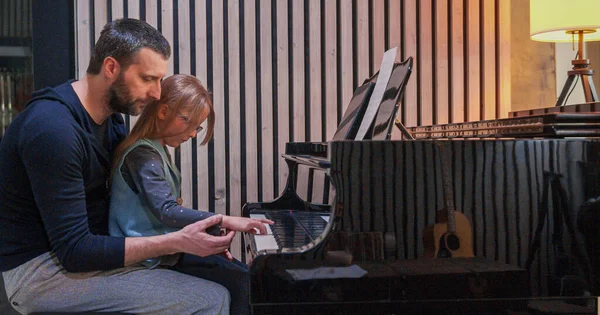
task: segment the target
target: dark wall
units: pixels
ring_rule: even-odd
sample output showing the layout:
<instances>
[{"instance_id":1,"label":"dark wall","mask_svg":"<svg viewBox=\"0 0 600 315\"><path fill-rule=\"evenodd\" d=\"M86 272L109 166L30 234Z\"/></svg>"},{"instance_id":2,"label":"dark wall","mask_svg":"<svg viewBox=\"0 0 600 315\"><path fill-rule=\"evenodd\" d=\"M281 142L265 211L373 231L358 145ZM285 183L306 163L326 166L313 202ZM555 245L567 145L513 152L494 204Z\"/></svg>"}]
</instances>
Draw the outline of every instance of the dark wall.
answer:
<instances>
[{"instance_id":1,"label":"dark wall","mask_svg":"<svg viewBox=\"0 0 600 315\"><path fill-rule=\"evenodd\" d=\"M33 30L32 34L34 82L34 87L36 90L47 86L52 86L60 84L67 80L75 77L74 10L74 1L64 0L37 0L32 2L32 18Z\"/></svg>"}]
</instances>

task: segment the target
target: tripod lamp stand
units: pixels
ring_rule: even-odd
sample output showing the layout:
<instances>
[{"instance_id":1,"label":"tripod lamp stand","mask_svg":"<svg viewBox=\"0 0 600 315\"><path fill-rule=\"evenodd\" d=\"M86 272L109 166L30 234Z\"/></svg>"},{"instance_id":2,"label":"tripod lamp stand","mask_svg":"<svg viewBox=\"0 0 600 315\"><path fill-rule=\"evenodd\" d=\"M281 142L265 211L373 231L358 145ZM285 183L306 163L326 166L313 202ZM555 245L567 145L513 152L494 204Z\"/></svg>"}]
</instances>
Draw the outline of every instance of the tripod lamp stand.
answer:
<instances>
[{"instance_id":1,"label":"tripod lamp stand","mask_svg":"<svg viewBox=\"0 0 600 315\"><path fill-rule=\"evenodd\" d=\"M557 101L556 106L563 106L570 91L576 82L576 78L581 79L586 102L598 102L599 98L592 79L594 72L590 67L590 60L585 58L583 41L600 41L600 0L530 0L530 35L532 40L546 42L565 42L578 43L578 51L576 59L572 60L573 69L568 72L568 77Z\"/></svg>"}]
</instances>

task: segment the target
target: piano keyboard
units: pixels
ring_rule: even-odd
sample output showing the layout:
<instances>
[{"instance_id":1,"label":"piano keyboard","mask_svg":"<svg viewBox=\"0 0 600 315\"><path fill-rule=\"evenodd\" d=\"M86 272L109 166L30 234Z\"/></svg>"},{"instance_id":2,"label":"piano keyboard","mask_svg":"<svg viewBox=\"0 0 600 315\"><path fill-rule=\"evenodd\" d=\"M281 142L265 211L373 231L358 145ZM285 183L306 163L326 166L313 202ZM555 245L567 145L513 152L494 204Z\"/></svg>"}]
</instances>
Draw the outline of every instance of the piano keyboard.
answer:
<instances>
[{"instance_id":1,"label":"piano keyboard","mask_svg":"<svg viewBox=\"0 0 600 315\"><path fill-rule=\"evenodd\" d=\"M258 234L254 235L257 252L263 250L275 250L283 248L296 248L307 244L314 240L321 235L329 220L329 213L288 210L261 210L261 213L250 214L250 218L259 219L269 219L275 222L273 225L265 224L268 233L264 235Z\"/></svg>"}]
</instances>

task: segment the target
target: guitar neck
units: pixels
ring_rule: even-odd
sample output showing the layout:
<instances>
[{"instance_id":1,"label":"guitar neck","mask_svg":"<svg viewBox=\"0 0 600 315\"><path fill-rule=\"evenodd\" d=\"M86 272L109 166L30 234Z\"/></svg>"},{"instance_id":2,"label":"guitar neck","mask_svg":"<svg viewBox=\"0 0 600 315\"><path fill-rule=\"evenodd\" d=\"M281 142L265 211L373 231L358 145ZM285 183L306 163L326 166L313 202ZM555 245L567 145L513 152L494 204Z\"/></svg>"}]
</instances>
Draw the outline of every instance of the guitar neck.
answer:
<instances>
[{"instance_id":1,"label":"guitar neck","mask_svg":"<svg viewBox=\"0 0 600 315\"><path fill-rule=\"evenodd\" d=\"M438 142L440 156L442 175L442 179L443 193L445 208L447 212L447 222L448 232L455 233L456 231L456 226L454 214L454 206L453 193L451 179L449 172L450 172L451 165L450 161L451 157L448 151L449 144L442 143L446 141L443 141Z\"/></svg>"}]
</instances>

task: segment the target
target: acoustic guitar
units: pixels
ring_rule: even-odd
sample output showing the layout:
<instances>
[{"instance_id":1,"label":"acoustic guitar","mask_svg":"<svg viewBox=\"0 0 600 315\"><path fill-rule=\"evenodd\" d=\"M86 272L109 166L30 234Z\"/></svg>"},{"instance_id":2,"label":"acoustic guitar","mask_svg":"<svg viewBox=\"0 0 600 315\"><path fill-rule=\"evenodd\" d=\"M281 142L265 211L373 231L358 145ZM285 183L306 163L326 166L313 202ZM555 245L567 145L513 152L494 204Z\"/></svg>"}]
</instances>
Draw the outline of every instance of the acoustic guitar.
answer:
<instances>
[{"instance_id":1,"label":"acoustic guitar","mask_svg":"<svg viewBox=\"0 0 600 315\"><path fill-rule=\"evenodd\" d=\"M445 209L438 211L437 219L437 223L426 227L423 234L424 248L425 246L424 257L431 258L474 257L472 245L472 232L469 220L464 214L454 209L454 205L453 194L449 172L450 166L450 157L445 143L440 141L436 143L439 150L439 154L441 161L442 181Z\"/></svg>"}]
</instances>

